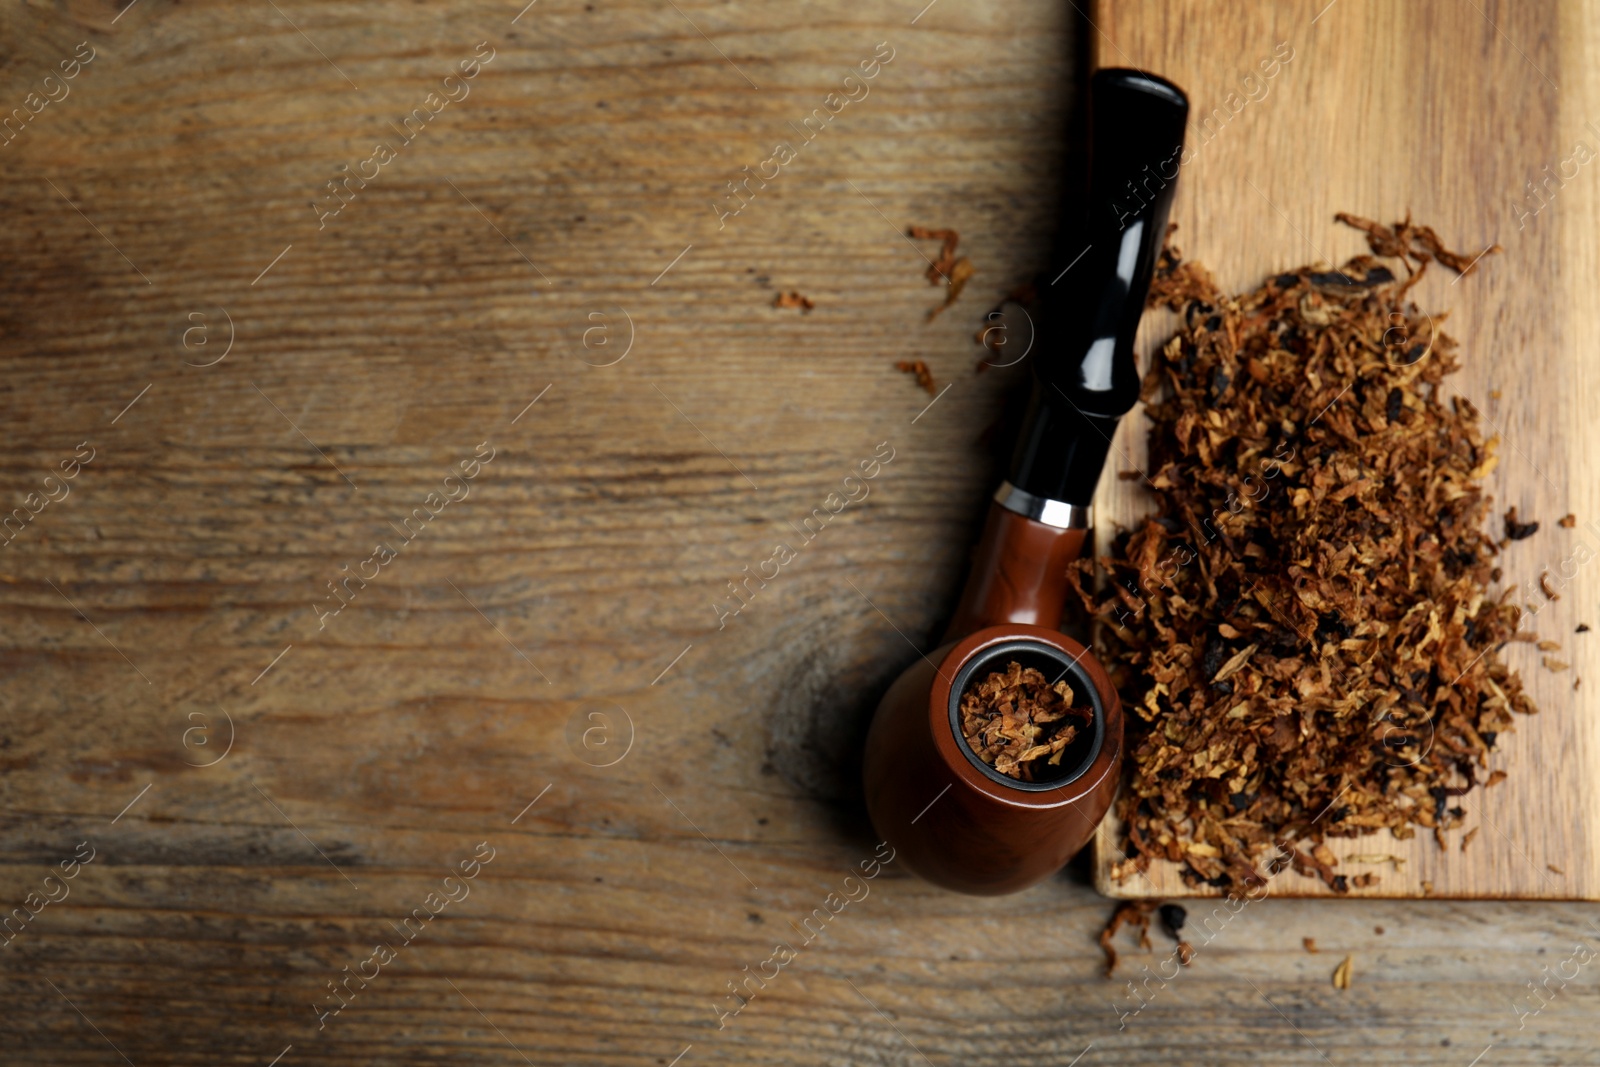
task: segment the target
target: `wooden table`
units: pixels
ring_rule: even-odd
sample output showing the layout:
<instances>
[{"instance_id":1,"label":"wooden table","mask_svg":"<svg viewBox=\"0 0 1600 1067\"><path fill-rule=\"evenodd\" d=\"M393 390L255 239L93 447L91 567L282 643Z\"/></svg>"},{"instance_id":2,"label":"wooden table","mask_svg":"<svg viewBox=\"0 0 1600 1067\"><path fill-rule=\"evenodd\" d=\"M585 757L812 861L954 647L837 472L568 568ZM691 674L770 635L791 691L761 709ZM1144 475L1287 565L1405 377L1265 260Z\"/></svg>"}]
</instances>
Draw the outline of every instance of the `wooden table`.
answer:
<instances>
[{"instance_id":1,"label":"wooden table","mask_svg":"<svg viewBox=\"0 0 1600 1067\"><path fill-rule=\"evenodd\" d=\"M0 564L4 652L0 897L14 913L0 967L6 1064L766 1064L1457 1063L1597 1063L1592 966L1520 1028L1513 1000L1596 934L1593 906L1266 900L1233 917L1136 1016L1128 988L1104 980L1094 937L1110 910L1081 867L1018 897L978 902L928 888L889 862L871 882L844 881L875 849L848 785L865 713L947 612L997 465L981 435L1016 394L1026 368L972 374L984 311L1046 264L1074 74L1087 43L1070 7L992 3L763 5L612 1L349 5L12 0L0 6L5 105L26 110L0 155L3 499L18 508ZM727 583L756 570L882 441L894 452L873 483L732 616ZM956 227L980 274L941 318L910 223ZM727 985L765 969L779 940L800 947L736 1016ZM817 111L879 48L890 58L824 126ZM925 357L943 388L935 404L892 364ZM1491 43L1554 60L1552 23L1524 39ZM821 129L773 173L774 145L804 140L805 118ZM1143 979L1170 951L1126 961L1118 978ZM790 289L816 301L810 313L771 306ZM1356 960L1348 992L1329 983L1346 953ZM828 894L871 892L832 915ZM1314 76L1314 38L1294 76Z\"/></svg>"}]
</instances>

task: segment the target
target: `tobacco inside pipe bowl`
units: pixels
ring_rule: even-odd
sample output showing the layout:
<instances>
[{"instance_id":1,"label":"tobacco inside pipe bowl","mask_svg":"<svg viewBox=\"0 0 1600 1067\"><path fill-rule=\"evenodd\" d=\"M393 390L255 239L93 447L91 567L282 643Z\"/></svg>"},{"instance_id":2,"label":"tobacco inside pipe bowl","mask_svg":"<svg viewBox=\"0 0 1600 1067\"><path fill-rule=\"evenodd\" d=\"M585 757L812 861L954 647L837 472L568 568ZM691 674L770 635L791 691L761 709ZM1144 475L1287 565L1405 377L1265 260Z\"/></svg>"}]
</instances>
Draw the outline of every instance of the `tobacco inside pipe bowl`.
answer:
<instances>
[{"instance_id":1,"label":"tobacco inside pipe bowl","mask_svg":"<svg viewBox=\"0 0 1600 1067\"><path fill-rule=\"evenodd\" d=\"M1105 742L1105 709L1096 687L1080 664L1082 657L1070 657L1061 650L1036 641L1018 639L989 647L963 664L953 679L948 703L950 728L963 755L984 776L997 784L1027 792L1048 792L1070 784L1082 776L1094 762ZM963 697L991 674L1005 671L1011 662L1040 671L1051 684L1064 679L1073 691L1075 703L1086 704L1092 709L1092 719L1065 748L1058 766L1042 768L1033 782L1004 774L982 760L973 750L963 731L960 708Z\"/></svg>"}]
</instances>

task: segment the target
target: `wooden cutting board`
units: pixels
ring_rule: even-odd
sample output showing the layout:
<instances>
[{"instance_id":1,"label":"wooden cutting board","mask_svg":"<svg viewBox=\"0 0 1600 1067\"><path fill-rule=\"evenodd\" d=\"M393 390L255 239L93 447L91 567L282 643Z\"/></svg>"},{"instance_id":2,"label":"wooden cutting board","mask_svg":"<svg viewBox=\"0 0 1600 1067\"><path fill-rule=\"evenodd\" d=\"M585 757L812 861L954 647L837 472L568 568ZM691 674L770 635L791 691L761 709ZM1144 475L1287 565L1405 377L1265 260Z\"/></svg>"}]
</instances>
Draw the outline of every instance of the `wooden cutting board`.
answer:
<instances>
[{"instance_id":1,"label":"wooden cutting board","mask_svg":"<svg viewBox=\"0 0 1600 1067\"><path fill-rule=\"evenodd\" d=\"M1542 523L1539 533L1505 550L1504 584L1522 583L1518 598L1539 610L1525 626L1560 644L1567 671L1549 671L1533 644L1515 644L1504 651L1542 710L1502 739L1490 765L1508 772L1503 784L1463 799L1469 815L1442 851L1427 830L1404 842L1385 834L1330 844L1345 873L1377 872L1379 883L1351 895L1477 898L1600 898L1600 853L1595 849L1600 761L1600 633L1574 634L1578 623L1600 624L1593 550L1600 547L1600 431L1592 414L1600 405L1600 309L1594 300L1600 227L1600 129L1600 98L1600 15L1593 4L1288 0L1239 6L1170 0L1157 4L1097 3L1092 15L1096 65L1141 67L1170 78L1188 91L1193 105L1188 143L1199 150L1181 172L1173 216L1185 256L1206 263L1230 292L1254 288L1265 273L1310 262L1336 263L1366 248L1360 234L1333 222L1339 210L1390 222L1411 213L1458 248L1505 247L1470 277L1435 271L1418 291L1419 307L1450 316L1448 331L1462 343L1462 369L1452 381L1502 437L1501 463L1488 482L1497 518L1509 504ZM1095 871L1101 891L1120 897L1194 896L1170 863L1118 884L1110 877L1121 829L1108 821L1097 840ZM1127 481L1106 479L1098 505L1100 543L1152 510L1149 498ZM1146 420L1125 419L1118 444L1134 463L1144 465ZM1314 879L1287 872L1272 882L1276 894L1316 896L1331 892ZM1535 588L1541 571L1562 572L1577 570L1554 603ZM1145 350L1162 339L1154 320L1146 323ZM1351 861L1351 856L1391 855L1402 863ZM1535 198L1527 183L1543 181L1553 190ZM1579 518L1574 530L1555 525L1569 511Z\"/></svg>"}]
</instances>

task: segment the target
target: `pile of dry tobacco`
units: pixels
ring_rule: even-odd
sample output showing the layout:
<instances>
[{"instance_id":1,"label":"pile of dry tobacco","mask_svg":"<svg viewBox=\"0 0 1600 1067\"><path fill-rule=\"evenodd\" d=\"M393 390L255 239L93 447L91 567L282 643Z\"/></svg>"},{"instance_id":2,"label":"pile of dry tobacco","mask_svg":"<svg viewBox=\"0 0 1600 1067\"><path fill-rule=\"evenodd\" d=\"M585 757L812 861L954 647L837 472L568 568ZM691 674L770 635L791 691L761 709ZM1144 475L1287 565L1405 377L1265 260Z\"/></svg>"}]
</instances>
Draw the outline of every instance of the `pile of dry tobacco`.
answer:
<instances>
[{"instance_id":1,"label":"pile of dry tobacco","mask_svg":"<svg viewBox=\"0 0 1600 1067\"><path fill-rule=\"evenodd\" d=\"M1011 661L1006 671L995 671L963 693L959 709L963 734L974 753L984 762L1009 777L1032 782L1043 767L1058 766L1064 751L1077 735L1077 727L1069 719L1086 723L1093 717L1091 707L1073 707L1074 692L1064 679L1051 684L1039 670Z\"/></svg>"},{"instance_id":2,"label":"pile of dry tobacco","mask_svg":"<svg viewBox=\"0 0 1600 1067\"><path fill-rule=\"evenodd\" d=\"M1162 256L1150 301L1179 312L1183 324L1156 356L1144 386L1151 429L1149 476L1159 513L1116 541L1108 558L1080 561L1072 580L1102 625L1101 638L1127 708L1127 776L1118 803L1129 858L1114 871L1123 880L1158 858L1179 863L1186 881L1236 892L1289 864L1340 891L1376 880L1339 874L1325 840L1390 829L1399 837L1461 825L1460 798L1481 782L1487 756L1516 713L1536 710L1497 653L1518 627L1519 609L1488 594L1498 576L1480 481L1495 466L1497 438L1485 439L1471 402L1445 399L1440 383L1457 368L1454 343L1407 296L1431 262L1471 270L1427 228L1338 217L1367 232L1372 251L1335 270L1308 267L1274 276L1253 292L1230 297L1170 246Z\"/></svg>"}]
</instances>

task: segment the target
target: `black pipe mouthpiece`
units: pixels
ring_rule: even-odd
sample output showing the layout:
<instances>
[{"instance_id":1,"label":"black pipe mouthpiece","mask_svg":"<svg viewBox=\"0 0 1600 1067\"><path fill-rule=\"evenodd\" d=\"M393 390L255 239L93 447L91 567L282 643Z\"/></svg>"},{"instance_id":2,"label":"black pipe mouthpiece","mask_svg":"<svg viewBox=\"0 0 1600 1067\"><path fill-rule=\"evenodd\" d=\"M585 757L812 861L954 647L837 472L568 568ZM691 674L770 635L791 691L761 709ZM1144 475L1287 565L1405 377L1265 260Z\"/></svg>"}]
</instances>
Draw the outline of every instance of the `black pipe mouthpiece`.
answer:
<instances>
[{"instance_id":1,"label":"black pipe mouthpiece","mask_svg":"<svg viewBox=\"0 0 1600 1067\"><path fill-rule=\"evenodd\" d=\"M1047 286L1041 308L1041 357L1035 364L1034 390L1012 462L1009 482L1032 495L1087 506L1091 503L1117 424L1137 401L1141 384L1132 346L1165 232L1181 160L1189 104L1184 93L1170 82L1142 71L1106 67L1092 75L1089 92L1089 178L1081 247Z\"/></svg>"}]
</instances>

